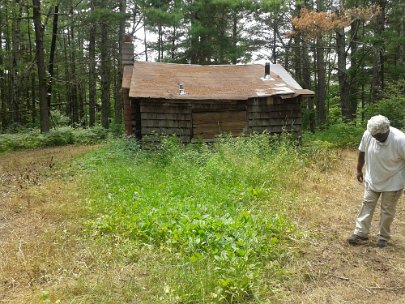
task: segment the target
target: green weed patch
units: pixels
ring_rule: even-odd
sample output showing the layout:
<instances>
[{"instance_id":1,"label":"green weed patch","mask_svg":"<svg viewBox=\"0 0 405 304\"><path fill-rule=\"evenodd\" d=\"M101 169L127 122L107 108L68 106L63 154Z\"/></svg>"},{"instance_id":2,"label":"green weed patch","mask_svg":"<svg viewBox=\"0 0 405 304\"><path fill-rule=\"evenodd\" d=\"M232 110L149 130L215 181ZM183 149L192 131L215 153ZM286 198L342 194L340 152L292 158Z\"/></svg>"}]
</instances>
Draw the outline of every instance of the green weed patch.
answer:
<instances>
[{"instance_id":1,"label":"green weed patch","mask_svg":"<svg viewBox=\"0 0 405 304\"><path fill-rule=\"evenodd\" d=\"M234 139L224 138L212 146L201 144L183 146L174 138L164 138L160 147L155 151L143 151L133 141L119 140L98 151L88 155L78 163L87 178L88 204L95 218L88 222L89 233L100 239L113 235L126 240L139 248L151 248L160 258L157 262L151 260L149 265L151 281L160 280L160 284L147 286L148 293L147 298L158 300L162 303L173 301L177 303L234 303L259 299L265 294L271 293L271 282L283 279L283 265L295 238L299 238L299 231L282 211L295 201L294 195L282 191L291 175L302 164L293 145L286 143L271 144L266 135L256 135L246 139Z\"/></svg>"}]
</instances>

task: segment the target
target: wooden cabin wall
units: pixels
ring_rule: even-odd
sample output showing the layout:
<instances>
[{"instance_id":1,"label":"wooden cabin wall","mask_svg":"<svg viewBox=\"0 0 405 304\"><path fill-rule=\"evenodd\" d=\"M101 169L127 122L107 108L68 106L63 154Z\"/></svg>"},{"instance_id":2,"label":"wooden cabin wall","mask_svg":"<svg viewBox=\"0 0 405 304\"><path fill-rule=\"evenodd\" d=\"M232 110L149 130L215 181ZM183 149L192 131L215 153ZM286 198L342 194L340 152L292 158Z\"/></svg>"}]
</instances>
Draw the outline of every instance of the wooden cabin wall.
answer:
<instances>
[{"instance_id":1,"label":"wooden cabin wall","mask_svg":"<svg viewBox=\"0 0 405 304\"><path fill-rule=\"evenodd\" d=\"M140 100L140 119L142 141L155 141L155 135L171 135L176 134L181 141L185 143L190 142L192 134L192 128L191 105L186 103L171 103L147 99L149 100Z\"/></svg>"},{"instance_id":2,"label":"wooden cabin wall","mask_svg":"<svg viewBox=\"0 0 405 304\"><path fill-rule=\"evenodd\" d=\"M279 134L285 131L292 133L297 137L301 136L302 120L302 116L300 102L300 97L286 99L282 99L279 97L268 97L266 98L256 98L248 101L247 105L248 129L250 133L267 131L271 133Z\"/></svg>"},{"instance_id":3,"label":"wooden cabin wall","mask_svg":"<svg viewBox=\"0 0 405 304\"><path fill-rule=\"evenodd\" d=\"M131 99L132 129L137 138L146 141L156 141L155 135L169 135L176 134L182 142L187 143L196 138L207 140L213 139L221 133L231 133L235 136L248 133L267 131L274 134L279 134L285 131L293 133L298 138L301 134L302 116L299 98L282 99L278 97L271 98L257 98L246 101L202 101L190 100L172 102L156 99Z\"/></svg>"}]
</instances>

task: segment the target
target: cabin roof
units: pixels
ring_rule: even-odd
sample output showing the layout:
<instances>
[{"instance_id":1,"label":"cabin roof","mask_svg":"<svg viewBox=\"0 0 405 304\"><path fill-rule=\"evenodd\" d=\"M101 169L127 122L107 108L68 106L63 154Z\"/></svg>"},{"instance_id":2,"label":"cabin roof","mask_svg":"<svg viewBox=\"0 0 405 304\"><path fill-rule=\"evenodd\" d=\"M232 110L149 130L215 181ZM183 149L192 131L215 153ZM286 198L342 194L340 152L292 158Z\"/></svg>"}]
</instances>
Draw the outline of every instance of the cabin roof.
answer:
<instances>
[{"instance_id":1,"label":"cabin roof","mask_svg":"<svg viewBox=\"0 0 405 304\"><path fill-rule=\"evenodd\" d=\"M133 66L124 66L122 86L124 88L129 89L129 97L138 98L159 98L171 100L245 100L256 97L262 97L278 95L285 97L294 97L300 95L314 95L314 92L302 88L282 66L278 64L270 64L270 73L271 79L264 79L265 66L260 64L238 65L206 65L174 64L147 62L135 62ZM179 85L181 82L184 86L184 95L180 95Z\"/></svg>"}]
</instances>

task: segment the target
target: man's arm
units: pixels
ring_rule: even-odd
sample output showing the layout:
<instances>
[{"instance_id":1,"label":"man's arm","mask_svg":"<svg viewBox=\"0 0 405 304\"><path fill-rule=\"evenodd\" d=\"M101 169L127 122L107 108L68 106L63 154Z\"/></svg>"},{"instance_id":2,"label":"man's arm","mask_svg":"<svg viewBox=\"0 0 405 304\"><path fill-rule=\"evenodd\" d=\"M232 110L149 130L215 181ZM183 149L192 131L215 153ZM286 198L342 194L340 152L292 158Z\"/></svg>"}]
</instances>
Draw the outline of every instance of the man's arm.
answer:
<instances>
[{"instance_id":1,"label":"man's arm","mask_svg":"<svg viewBox=\"0 0 405 304\"><path fill-rule=\"evenodd\" d=\"M362 170L365 162L365 152L363 152L359 151L358 157L357 170L357 179L361 184L363 181L363 174Z\"/></svg>"}]
</instances>

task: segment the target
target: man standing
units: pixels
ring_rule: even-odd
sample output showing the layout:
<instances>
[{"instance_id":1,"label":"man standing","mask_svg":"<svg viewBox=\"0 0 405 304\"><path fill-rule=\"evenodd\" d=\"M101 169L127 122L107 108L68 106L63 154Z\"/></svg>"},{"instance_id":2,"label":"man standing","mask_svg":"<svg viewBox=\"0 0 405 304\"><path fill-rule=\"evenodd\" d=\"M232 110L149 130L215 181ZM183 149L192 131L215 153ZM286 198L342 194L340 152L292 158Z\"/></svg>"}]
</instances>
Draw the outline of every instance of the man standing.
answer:
<instances>
[{"instance_id":1,"label":"man standing","mask_svg":"<svg viewBox=\"0 0 405 304\"><path fill-rule=\"evenodd\" d=\"M396 206L405 185L405 134L399 130L390 126L389 120L382 115L372 116L368 122L367 129L364 133L359 147L359 151L357 169L357 178L360 183L364 181L365 187L362 207L357 217L354 234L347 240L350 245L358 245L363 243L368 240L372 218L378 200L381 196L381 209L379 227L379 231L377 241L377 247L382 248L386 246L390 236L390 228L395 216ZM365 163L366 169L364 179L362 170Z\"/></svg>"}]
</instances>

